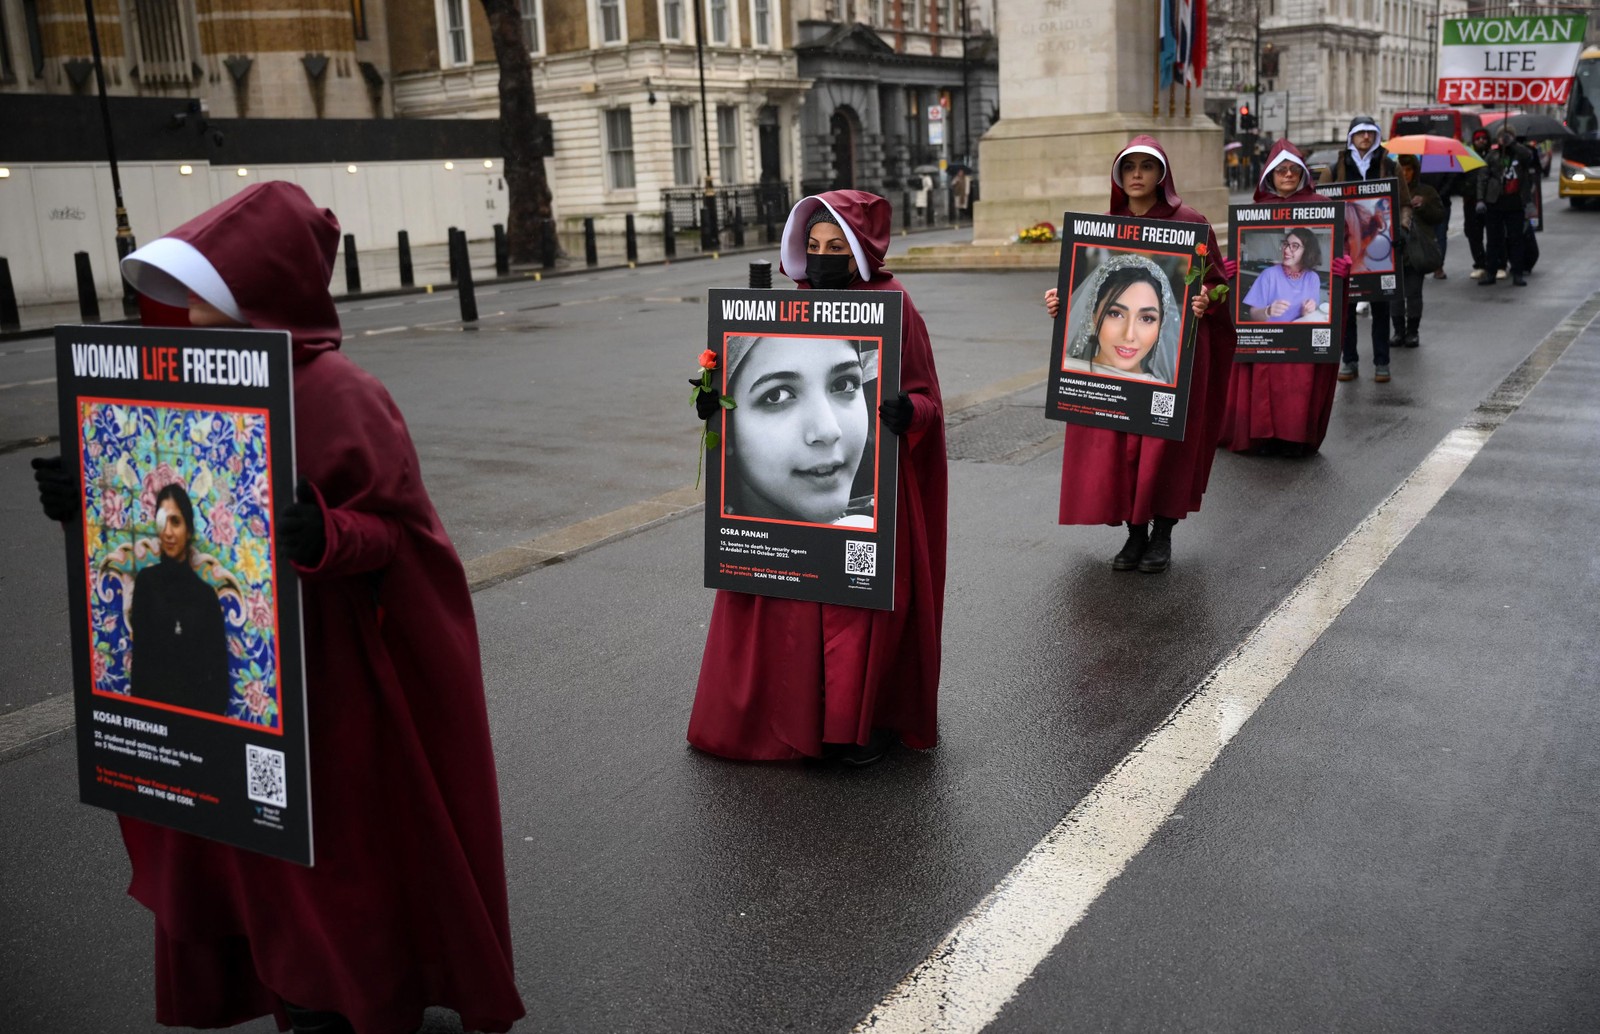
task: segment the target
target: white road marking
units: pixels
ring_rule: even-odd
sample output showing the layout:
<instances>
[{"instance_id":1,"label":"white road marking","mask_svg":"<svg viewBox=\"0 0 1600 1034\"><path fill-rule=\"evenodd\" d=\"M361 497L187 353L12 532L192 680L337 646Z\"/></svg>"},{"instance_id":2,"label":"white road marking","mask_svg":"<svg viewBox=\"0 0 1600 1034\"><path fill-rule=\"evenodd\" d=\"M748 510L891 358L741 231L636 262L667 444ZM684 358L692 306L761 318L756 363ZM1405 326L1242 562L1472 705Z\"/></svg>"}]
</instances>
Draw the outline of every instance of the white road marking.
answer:
<instances>
[{"instance_id":1,"label":"white road marking","mask_svg":"<svg viewBox=\"0 0 1600 1034\"><path fill-rule=\"evenodd\" d=\"M408 303L403 300L397 301L380 303L357 307L353 311L370 311L398 307Z\"/></svg>"},{"instance_id":2,"label":"white road marking","mask_svg":"<svg viewBox=\"0 0 1600 1034\"><path fill-rule=\"evenodd\" d=\"M0 390L29 386L35 386L56 383L56 377L50 377L41 379L19 382L0 384Z\"/></svg>"},{"instance_id":3,"label":"white road marking","mask_svg":"<svg viewBox=\"0 0 1600 1034\"><path fill-rule=\"evenodd\" d=\"M410 327L402 325L384 328L366 330L362 332L364 336L374 336L404 331L410 329Z\"/></svg>"},{"instance_id":4,"label":"white road marking","mask_svg":"<svg viewBox=\"0 0 1600 1034\"><path fill-rule=\"evenodd\" d=\"M1107 775L943 940L929 955L854 1028L856 1034L974 1034L987 1026L1171 815L1235 735L1463 472L1502 422L1516 410L1555 359L1600 313L1599 291L1557 327L1522 365L1457 429L1448 434L1397 489L1381 502L1197 688L1178 708Z\"/></svg>"}]
</instances>

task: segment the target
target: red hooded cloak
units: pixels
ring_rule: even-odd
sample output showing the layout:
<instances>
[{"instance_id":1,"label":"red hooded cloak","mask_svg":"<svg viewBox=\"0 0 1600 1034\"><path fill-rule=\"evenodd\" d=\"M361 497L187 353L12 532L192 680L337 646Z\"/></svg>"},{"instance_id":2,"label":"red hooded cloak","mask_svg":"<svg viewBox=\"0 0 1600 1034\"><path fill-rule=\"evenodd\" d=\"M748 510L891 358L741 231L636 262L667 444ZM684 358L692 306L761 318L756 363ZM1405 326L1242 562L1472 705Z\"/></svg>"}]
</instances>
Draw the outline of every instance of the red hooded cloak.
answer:
<instances>
[{"instance_id":1,"label":"red hooded cloak","mask_svg":"<svg viewBox=\"0 0 1600 1034\"><path fill-rule=\"evenodd\" d=\"M861 276L849 289L902 293L901 390L909 394L914 411L911 427L900 439L894 611L881 611L724 591L716 594L687 738L698 749L730 758L771 761L821 755L823 743L868 744L874 727L893 730L906 745L923 750L935 745L946 550L947 472L942 400L927 328L900 282L882 266L893 224L890 202L864 191L842 190L802 199L791 212L784 231L780 269L805 289L806 222L822 204L834 211L852 249Z\"/></svg>"},{"instance_id":2,"label":"red hooded cloak","mask_svg":"<svg viewBox=\"0 0 1600 1034\"><path fill-rule=\"evenodd\" d=\"M279 1000L345 1014L360 1034L416 1030L430 1004L455 1009L468 1030L504 1031L525 1012L514 983L496 780L471 598L461 564L428 498L405 422L384 387L338 351L342 334L328 286L339 237L338 221L292 183L268 182L249 188L170 233L202 253L226 283L251 326L292 333L297 469L315 488L326 515L327 552L315 568L297 568L302 580L316 865L308 868L128 818L120 820L133 871L130 894L155 913L157 1020L168 1025L218 1028L273 1012L286 1027Z\"/></svg>"},{"instance_id":3,"label":"red hooded cloak","mask_svg":"<svg viewBox=\"0 0 1600 1034\"><path fill-rule=\"evenodd\" d=\"M1325 437L1337 385L1337 367L1330 363L1235 363L1230 372L1226 405L1219 445L1238 453L1266 447L1273 441L1303 444L1310 453L1316 451ZM1253 198L1256 203L1276 201L1311 202L1331 200L1313 190L1313 179L1298 148L1282 138L1271 149ZM1271 185L1272 169L1283 161L1291 161L1302 167L1302 184L1294 194L1282 198Z\"/></svg>"},{"instance_id":4,"label":"red hooded cloak","mask_svg":"<svg viewBox=\"0 0 1600 1034\"><path fill-rule=\"evenodd\" d=\"M1228 305L1211 304L1197 331L1184 441L1176 441L1073 424L1066 426L1059 517L1060 524L1143 524L1155 517L1181 518L1200 508L1215 451L1235 343L1235 331ZM1223 283L1219 248L1207 218L1183 202L1176 192L1170 163L1155 137L1140 134L1127 147L1148 149L1161 159L1165 173L1158 187L1160 196L1145 217L1208 224L1206 287ZM1126 148L1112 164L1110 215L1132 216L1116 173Z\"/></svg>"}]
</instances>

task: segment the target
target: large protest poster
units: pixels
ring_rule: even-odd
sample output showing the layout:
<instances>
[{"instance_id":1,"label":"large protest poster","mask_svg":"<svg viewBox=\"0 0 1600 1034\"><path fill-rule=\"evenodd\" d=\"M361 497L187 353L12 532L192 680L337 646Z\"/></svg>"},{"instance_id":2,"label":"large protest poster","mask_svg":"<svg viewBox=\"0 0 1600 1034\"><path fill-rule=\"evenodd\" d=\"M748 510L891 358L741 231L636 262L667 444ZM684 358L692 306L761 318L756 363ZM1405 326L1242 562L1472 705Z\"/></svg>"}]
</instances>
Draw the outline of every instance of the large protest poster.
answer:
<instances>
[{"instance_id":1,"label":"large protest poster","mask_svg":"<svg viewBox=\"0 0 1600 1034\"><path fill-rule=\"evenodd\" d=\"M708 348L716 353L716 387L735 405L711 421L719 439L708 452L705 539L705 586L712 588L885 610L893 609L898 439L880 424L879 403L899 395L902 296L898 292L714 290L709 293Z\"/></svg>"},{"instance_id":2,"label":"large protest poster","mask_svg":"<svg viewBox=\"0 0 1600 1034\"><path fill-rule=\"evenodd\" d=\"M1184 437L1192 365L1190 297L1195 287L1186 281L1201 260L1220 265L1220 256L1204 256L1208 230L1205 224L1070 213L1063 216L1063 243L1057 290L1061 303L1053 330L1046 416L1056 420L1176 440Z\"/></svg>"},{"instance_id":3,"label":"large protest poster","mask_svg":"<svg viewBox=\"0 0 1600 1034\"><path fill-rule=\"evenodd\" d=\"M1452 105L1481 104L1495 106L1544 104L1565 105L1570 98L1575 67L1583 49L1587 26L1587 15L1555 14L1501 17L1453 18L1442 20L1438 56L1438 98L1441 103Z\"/></svg>"},{"instance_id":4,"label":"large protest poster","mask_svg":"<svg viewBox=\"0 0 1600 1034\"><path fill-rule=\"evenodd\" d=\"M57 327L57 380L64 461L76 464L82 484L81 517L69 531L67 551L80 799L91 805L302 864L313 862L299 586L291 565L274 554L276 506L294 497L293 424L289 335L281 332L97 326Z\"/></svg>"},{"instance_id":5,"label":"large protest poster","mask_svg":"<svg viewBox=\"0 0 1600 1034\"><path fill-rule=\"evenodd\" d=\"M1341 344L1344 280L1331 275L1331 263L1343 254L1344 235L1343 202L1284 201L1230 206L1230 249L1239 269L1229 295L1237 328L1236 362L1339 362Z\"/></svg>"},{"instance_id":6,"label":"large protest poster","mask_svg":"<svg viewBox=\"0 0 1600 1034\"><path fill-rule=\"evenodd\" d=\"M1325 196L1344 201L1344 234L1343 253L1352 259L1347 291L1349 300L1360 301L1393 294L1399 289L1399 257L1395 230L1398 181L1395 177L1318 185L1317 191Z\"/></svg>"}]
</instances>

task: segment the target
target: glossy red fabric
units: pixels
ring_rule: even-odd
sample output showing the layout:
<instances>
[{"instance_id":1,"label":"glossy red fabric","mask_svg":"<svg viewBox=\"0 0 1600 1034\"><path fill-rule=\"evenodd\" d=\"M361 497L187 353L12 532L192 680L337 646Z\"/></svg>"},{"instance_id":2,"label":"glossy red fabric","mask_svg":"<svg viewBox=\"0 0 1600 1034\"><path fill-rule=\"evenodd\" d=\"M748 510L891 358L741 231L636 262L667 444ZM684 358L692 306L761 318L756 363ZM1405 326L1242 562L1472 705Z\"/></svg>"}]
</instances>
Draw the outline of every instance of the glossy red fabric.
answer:
<instances>
[{"instance_id":1,"label":"glossy red fabric","mask_svg":"<svg viewBox=\"0 0 1600 1034\"><path fill-rule=\"evenodd\" d=\"M1181 518L1199 509L1207 485L1221 422L1235 339L1234 325L1227 305L1214 303L1200 323L1192 371L1185 437L1182 442L1073 424L1066 426L1059 513L1060 524L1103 524L1144 523L1155 517ZM1145 217L1210 224L1200 212L1184 204L1176 191L1170 164L1156 138L1140 134L1128 145L1155 149L1166 167L1166 175L1159 186L1161 197ZM1208 229L1207 241L1209 269L1204 282L1208 287L1222 283L1221 256L1214 234ZM1122 216L1132 215L1115 174L1122 155L1112 165L1112 204L1108 214Z\"/></svg>"},{"instance_id":2,"label":"glossy red fabric","mask_svg":"<svg viewBox=\"0 0 1600 1034\"><path fill-rule=\"evenodd\" d=\"M1265 448L1275 442L1298 443L1315 452L1326 436L1337 385L1337 365L1330 363L1235 363L1231 371L1219 445L1239 453ZM1270 187L1265 171L1253 197L1256 203L1283 200L1293 202L1325 202L1331 200L1315 191L1309 174L1304 174L1299 191L1284 198ZM1271 149L1264 167L1286 152L1304 161L1303 153L1286 139L1279 139Z\"/></svg>"},{"instance_id":3,"label":"glossy red fabric","mask_svg":"<svg viewBox=\"0 0 1600 1034\"><path fill-rule=\"evenodd\" d=\"M417 1030L430 1004L457 1010L467 1030L505 1031L523 1013L512 965L497 790L471 598L462 567L428 499L405 423L383 386L337 351L341 331L328 287L338 236L338 222L291 183L255 185L174 231L212 261L254 327L293 333L297 472L313 484L327 515L327 553L302 576L316 865L303 867L124 817L121 826L134 871L130 893L155 913L157 1020L168 1025L216 1028L273 1012L286 1027L277 999L345 1014L361 1034Z\"/></svg>"},{"instance_id":4,"label":"glossy red fabric","mask_svg":"<svg viewBox=\"0 0 1600 1034\"><path fill-rule=\"evenodd\" d=\"M892 209L885 199L860 191L835 191L802 200L791 213L784 233L787 241L823 200L847 223L865 253L868 278L855 281L850 289L903 293L901 388L912 399L914 414L910 430L900 439L894 611L890 612L717 591L687 736L693 747L725 757L750 760L778 760L821 755L823 743L868 743L874 728L892 729L910 747L924 749L936 745L947 520L947 473L942 398L926 326L899 281L882 268L890 234ZM791 257L782 267L789 277L804 276L803 257L797 270Z\"/></svg>"}]
</instances>

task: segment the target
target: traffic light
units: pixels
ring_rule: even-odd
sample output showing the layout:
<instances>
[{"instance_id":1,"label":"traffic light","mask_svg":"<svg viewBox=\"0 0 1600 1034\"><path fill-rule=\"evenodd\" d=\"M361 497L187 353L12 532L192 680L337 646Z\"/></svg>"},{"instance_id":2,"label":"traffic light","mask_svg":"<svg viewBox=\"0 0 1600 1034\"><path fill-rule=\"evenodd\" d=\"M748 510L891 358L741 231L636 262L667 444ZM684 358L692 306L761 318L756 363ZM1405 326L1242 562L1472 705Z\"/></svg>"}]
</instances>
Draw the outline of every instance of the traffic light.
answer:
<instances>
[{"instance_id":1,"label":"traffic light","mask_svg":"<svg viewBox=\"0 0 1600 1034\"><path fill-rule=\"evenodd\" d=\"M1257 121L1256 116L1252 113L1248 104L1243 104L1239 106L1238 115L1238 127L1241 132L1249 132L1254 131L1257 127Z\"/></svg>"}]
</instances>

